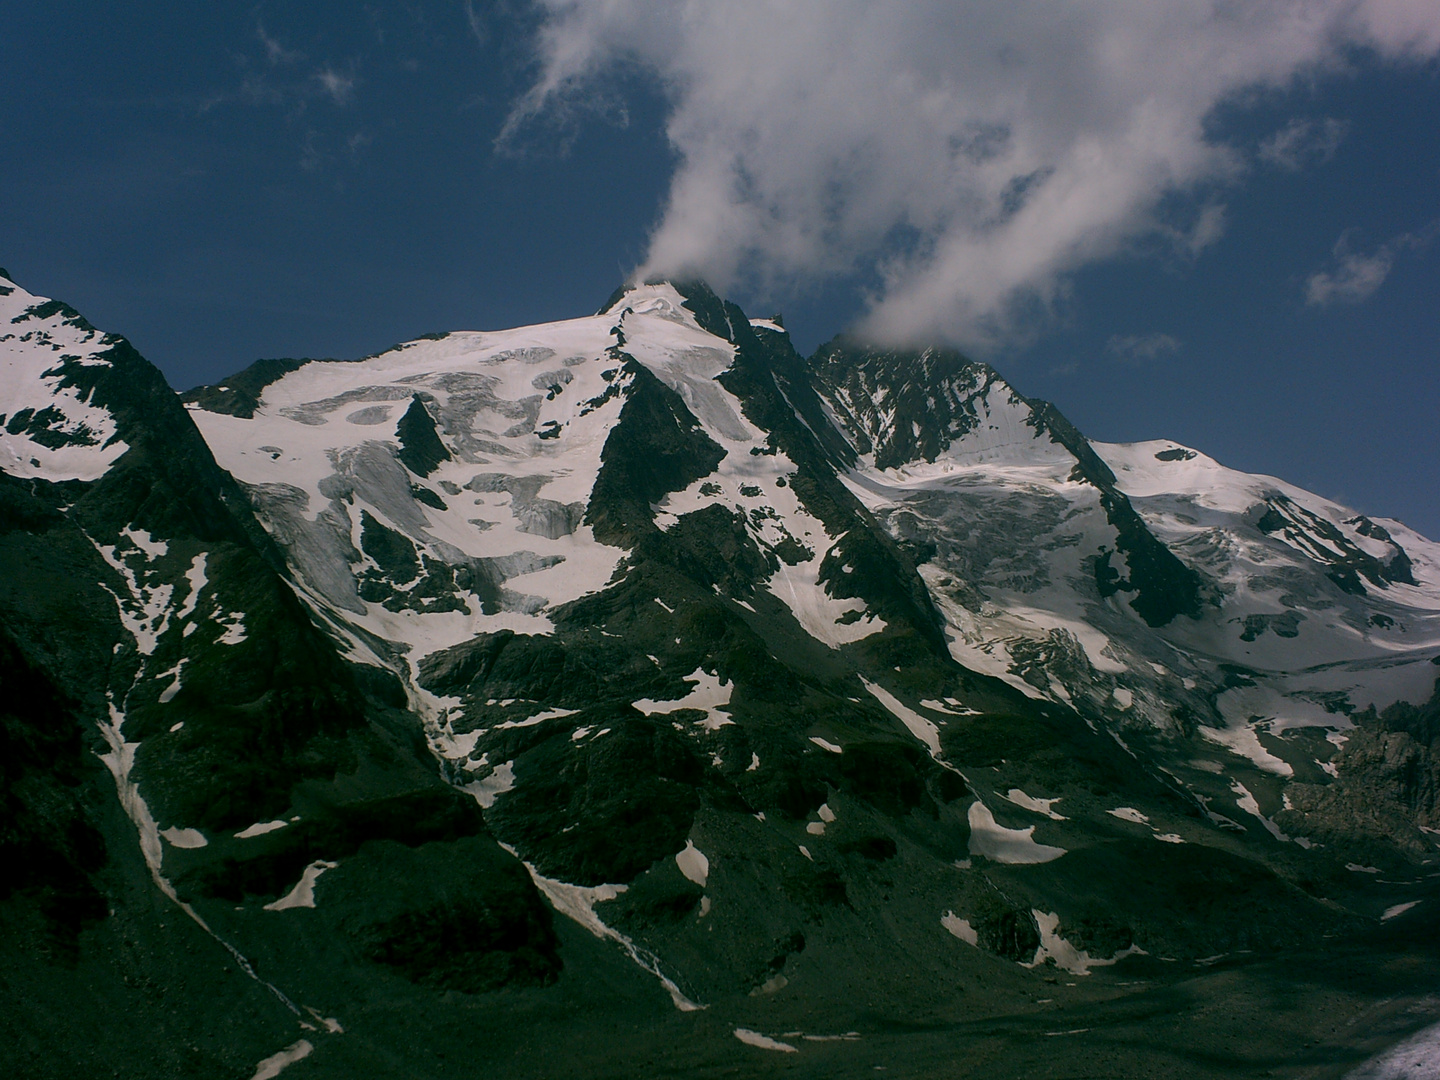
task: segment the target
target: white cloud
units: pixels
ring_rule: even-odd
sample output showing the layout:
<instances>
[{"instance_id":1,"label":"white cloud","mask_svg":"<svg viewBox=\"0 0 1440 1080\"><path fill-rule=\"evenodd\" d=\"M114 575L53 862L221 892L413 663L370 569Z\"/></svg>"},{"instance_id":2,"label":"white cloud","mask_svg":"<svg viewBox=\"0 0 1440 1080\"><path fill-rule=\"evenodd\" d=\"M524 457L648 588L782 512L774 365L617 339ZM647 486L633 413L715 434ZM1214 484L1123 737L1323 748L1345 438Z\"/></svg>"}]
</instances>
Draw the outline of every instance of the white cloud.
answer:
<instances>
[{"instance_id":1,"label":"white cloud","mask_svg":"<svg viewBox=\"0 0 1440 1080\"><path fill-rule=\"evenodd\" d=\"M1317 120L1295 118L1261 142L1259 148L1259 159L1265 163L1290 171L1297 171L1312 163L1325 163L1333 157L1348 131L1348 126L1344 121L1332 118Z\"/></svg>"},{"instance_id":2,"label":"white cloud","mask_svg":"<svg viewBox=\"0 0 1440 1080\"><path fill-rule=\"evenodd\" d=\"M1339 303L1351 304L1363 302L1377 291L1389 275L1400 252L1424 249L1440 232L1440 218L1418 231L1397 236L1368 253L1353 250L1352 243L1355 231L1351 230L1341 235L1334 248L1332 266L1311 275L1306 284L1307 303L1313 306L1328 306Z\"/></svg>"},{"instance_id":3,"label":"white cloud","mask_svg":"<svg viewBox=\"0 0 1440 1080\"><path fill-rule=\"evenodd\" d=\"M702 272L718 286L781 284L861 271L879 280L867 324L871 334L893 338L941 335L972 343L1014 332L1020 317L1055 305L1071 271L1149 237L1192 255L1219 236L1225 219L1212 189L1243 174L1243 156L1206 135L1205 121L1217 104L1254 88L1276 88L1341 65L1357 44L1390 59L1425 59L1440 52L1440 5L1426 0L1118 0L1102 4L1058 3L1053 0L728 0L539 0L538 81L516 107L501 142L538 118L576 115L574 107L611 98L617 75L640 70L657 79L669 103L667 133L679 162L642 273Z\"/></svg>"},{"instance_id":4,"label":"white cloud","mask_svg":"<svg viewBox=\"0 0 1440 1080\"><path fill-rule=\"evenodd\" d=\"M1173 336L1163 333L1151 333L1139 335L1112 335L1106 343L1106 351L1121 361L1134 364L1139 364L1153 361L1163 356L1172 355L1180 350L1181 342Z\"/></svg>"}]
</instances>

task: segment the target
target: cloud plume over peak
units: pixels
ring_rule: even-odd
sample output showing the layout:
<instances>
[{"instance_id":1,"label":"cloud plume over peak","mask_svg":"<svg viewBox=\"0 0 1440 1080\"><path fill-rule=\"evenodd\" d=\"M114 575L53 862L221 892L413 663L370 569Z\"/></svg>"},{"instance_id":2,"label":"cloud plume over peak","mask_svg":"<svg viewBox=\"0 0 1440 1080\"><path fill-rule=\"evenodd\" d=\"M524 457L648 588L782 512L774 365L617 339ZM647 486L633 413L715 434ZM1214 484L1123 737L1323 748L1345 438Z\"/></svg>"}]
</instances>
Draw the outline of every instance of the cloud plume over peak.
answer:
<instances>
[{"instance_id":1,"label":"cloud plume over peak","mask_svg":"<svg viewBox=\"0 0 1440 1080\"><path fill-rule=\"evenodd\" d=\"M1217 105L1253 88L1276 88L1343 62L1357 46L1391 59L1425 59L1440 52L1440 8L1428 0L1128 0L1099 5L1017 0L1001 5L972 0L732 0L724 5L677 0L539 0L538 80L514 111L507 132L539 116L604 96L615 72L639 69L657 80L668 101L667 134L679 161L641 273L702 273L718 285L768 286L857 273L876 282L865 330L889 340L940 335L972 344L1013 334L1021 319L1062 299L1068 273L1140 241L1160 241L1191 258L1220 234L1224 213L1211 188L1240 178L1248 164L1241 151L1207 137L1205 122Z\"/></svg>"}]
</instances>

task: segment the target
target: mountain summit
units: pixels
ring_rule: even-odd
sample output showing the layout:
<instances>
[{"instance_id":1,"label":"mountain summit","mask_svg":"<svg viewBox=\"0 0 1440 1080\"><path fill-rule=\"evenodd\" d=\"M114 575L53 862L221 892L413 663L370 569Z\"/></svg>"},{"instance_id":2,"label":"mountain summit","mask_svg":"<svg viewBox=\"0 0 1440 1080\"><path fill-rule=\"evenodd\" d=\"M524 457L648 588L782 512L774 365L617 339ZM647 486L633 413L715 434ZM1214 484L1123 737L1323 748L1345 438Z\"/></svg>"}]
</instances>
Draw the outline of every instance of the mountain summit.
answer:
<instances>
[{"instance_id":1,"label":"mountain summit","mask_svg":"<svg viewBox=\"0 0 1440 1080\"><path fill-rule=\"evenodd\" d=\"M501 332L436 334L357 361L271 360L179 397L129 344L0 279L0 676L6 750L7 1065L17 1074L438 1076L480 1067L492 1075L846 1075L1043 1074L1061 1059L1117 1075L1236 1076L1354 1060L1356 1040L1295 1053L1379 1000L1431 986L1436 952L1410 912L1440 900L1428 875L1439 827L1440 546L1272 478L1239 474L1178 443L1092 444L1051 405L1025 397L991 368L946 350L883 351L841 338L802 358L777 319L751 319L698 282L624 287L594 316ZM1253 1004L1303 987L1312 997L1257 1018Z\"/></svg>"}]
</instances>

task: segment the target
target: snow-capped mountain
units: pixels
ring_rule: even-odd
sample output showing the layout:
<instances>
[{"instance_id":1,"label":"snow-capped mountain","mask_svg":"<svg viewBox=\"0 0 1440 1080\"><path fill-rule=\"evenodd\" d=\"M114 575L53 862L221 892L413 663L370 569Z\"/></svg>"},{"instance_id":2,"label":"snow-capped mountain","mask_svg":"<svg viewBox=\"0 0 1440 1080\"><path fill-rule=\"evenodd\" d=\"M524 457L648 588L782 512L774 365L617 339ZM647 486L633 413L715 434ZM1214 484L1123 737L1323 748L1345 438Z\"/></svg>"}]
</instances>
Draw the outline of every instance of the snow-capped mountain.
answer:
<instances>
[{"instance_id":1,"label":"snow-capped mountain","mask_svg":"<svg viewBox=\"0 0 1440 1080\"><path fill-rule=\"evenodd\" d=\"M27 1048L65 1032L63 956L93 972L78 1010L109 1037L56 1063L53 1074L113 1061L152 1072L332 1069L350 1075L441 1075L445 1054L486 1051L513 1075L633 1073L644 1056L661 1076L797 1054L816 1075L844 1075L840 1050L858 1041L921 1076L955 1047L893 1034L900 1018L1092 1016L1103 999L1199 977L1224 954L1324 958L1334 935L1371 935L1425 900L1439 811L1434 757L1440 648L1440 548L1395 522L1373 520L1275 479L1237 473L1177 443L1091 444L1053 406L1025 398L990 368L943 350L884 352L841 339L802 359L777 320L752 320L696 282L631 285L591 317L499 332L437 334L358 361L268 361L178 399L133 348L0 277L0 540L7 566L0 602L15 864L53 944L22 949L14 984ZM189 1018L163 998L196 987ZM996 1075L1034 1075L1025 1051ZM1223 1039L1224 1020L1209 1019L1193 1037ZM137 1020L169 1038L136 1038Z\"/></svg>"}]
</instances>

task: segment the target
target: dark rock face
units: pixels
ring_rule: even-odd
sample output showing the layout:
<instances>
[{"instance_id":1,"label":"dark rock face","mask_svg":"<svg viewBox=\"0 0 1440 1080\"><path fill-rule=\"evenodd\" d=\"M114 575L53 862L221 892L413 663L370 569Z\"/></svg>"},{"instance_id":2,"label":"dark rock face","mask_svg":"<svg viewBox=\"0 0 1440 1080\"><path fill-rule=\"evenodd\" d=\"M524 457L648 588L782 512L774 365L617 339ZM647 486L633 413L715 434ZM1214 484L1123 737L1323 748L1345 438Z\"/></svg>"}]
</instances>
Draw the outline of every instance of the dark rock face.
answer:
<instances>
[{"instance_id":1,"label":"dark rock face","mask_svg":"<svg viewBox=\"0 0 1440 1080\"><path fill-rule=\"evenodd\" d=\"M878 351L841 338L821 348L810 364L823 393L860 453L873 454L876 469L886 469L918 461L934 462L945 451L978 430L992 394L1024 409L1035 438L1047 437L1074 456L1074 477L1095 486L1110 525L1116 530L1115 549L1125 557L1127 574L1111 565L1111 554L1102 550L1095 557L1095 578L1102 597L1124 590L1135 594L1130 604L1152 626L1162 626L1180 614L1198 618L1202 603L1202 580L1153 535L1118 486L1114 475L1085 439L1051 404L1024 398L1006 386L993 369L948 350Z\"/></svg>"},{"instance_id":2,"label":"dark rock face","mask_svg":"<svg viewBox=\"0 0 1440 1080\"><path fill-rule=\"evenodd\" d=\"M1429 853L1431 846L1415 827L1440 828L1440 688L1422 707L1399 701L1378 713L1372 708L1351 716L1358 727L1332 761L1337 768L1336 781L1328 785L1294 783L1289 790L1292 807L1277 819L1289 827L1307 830L1346 850L1358 861L1367 861L1397 845L1415 858Z\"/></svg>"},{"instance_id":3,"label":"dark rock face","mask_svg":"<svg viewBox=\"0 0 1440 1080\"><path fill-rule=\"evenodd\" d=\"M861 453L874 453L876 468L884 469L919 460L932 461L981 423L975 407L1000 380L998 374L986 365L970 361L954 350L917 350L879 351L839 337L822 347L810 363L819 383Z\"/></svg>"},{"instance_id":4,"label":"dark rock face","mask_svg":"<svg viewBox=\"0 0 1440 1080\"><path fill-rule=\"evenodd\" d=\"M709 474L724 457L725 451L709 437L675 392L663 384L647 369L628 359L621 368L622 376L631 381L618 421L602 449L602 467L596 480L585 519L601 541L629 548L654 527L651 504Z\"/></svg>"},{"instance_id":5,"label":"dark rock face","mask_svg":"<svg viewBox=\"0 0 1440 1080\"><path fill-rule=\"evenodd\" d=\"M182 402L195 405L213 412L245 418L252 418L265 387L312 361L306 359L275 358L258 360L243 371L228 378L223 385L197 387L181 395Z\"/></svg>"},{"instance_id":6,"label":"dark rock face","mask_svg":"<svg viewBox=\"0 0 1440 1080\"><path fill-rule=\"evenodd\" d=\"M437 434L434 420L430 415L418 393L412 398L410 404L397 425L396 434L400 443L399 460L420 477L428 476L442 462L450 459L450 454Z\"/></svg>"},{"instance_id":7,"label":"dark rock face","mask_svg":"<svg viewBox=\"0 0 1440 1080\"><path fill-rule=\"evenodd\" d=\"M1286 495L1275 493L1267 499L1263 513L1256 522L1256 527L1268 534L1279 534L1314 558L1329 565L1329 578L1343 592L1353 595L1366 596L1365 582L1378 589L1387 589L1391 583L1415 584L1410 557L1391 537L1388 531L1361 515L1347 522L1359 535L1379 541L1389 549L1385 560L1360 548L1333 523L1298 505Z\"/></svg>"}]
</instances>

